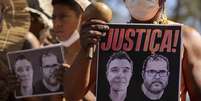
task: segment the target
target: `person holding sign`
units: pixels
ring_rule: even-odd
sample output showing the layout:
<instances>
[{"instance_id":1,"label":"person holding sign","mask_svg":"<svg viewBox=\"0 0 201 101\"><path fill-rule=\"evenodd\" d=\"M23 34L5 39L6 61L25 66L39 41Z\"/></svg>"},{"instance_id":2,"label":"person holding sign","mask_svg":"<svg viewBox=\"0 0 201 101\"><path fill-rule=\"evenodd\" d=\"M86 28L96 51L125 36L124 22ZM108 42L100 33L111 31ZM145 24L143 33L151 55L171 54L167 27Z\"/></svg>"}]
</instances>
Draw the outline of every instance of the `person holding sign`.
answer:
<instances>
[{"instance_id":1,"label":"person holding sign","mask_svg":"<svg viewBox=\"0 0 201 101\"><path fill-rule=\"evenodd\" d=\"M70 84L69 80L64 79L62 78L67 78L71 80L73 80L71 75L68 71L72 69L69 69L73 63L76 57L80 50L80 42L79 38L80 38L79 32L80 26L82 22L83 21L82 16L87 6L90 5L91 2L87 0L52 0L53 10L53 30L59 41L64 47L64 56L67 69L68 68L65 72L64 77L62 77L60 78L62 82L64 85L64 95L66 99L67 100L71 101L71 94L68 93L69 90L68 89ZM93 101L95 100L94 94L90 91L88 91L86 95L79 99L80 100L81 99ZM77 74L79 74L78 71ZM64 70L62 73L63 74Z\"/></svg>"},{"instance_id":2,"label":"person holding sign","mask_svg":"<svg viewBox=\"0 0 201 101\"><path fill-rule=\"evenodd\" d=\"M112 101L125 101L127 94L127 89L129 85L131 77L132 77L133 69L133 63L129 56L125 52L121 51L116 53L115 53L111 56L110 57L108 61L106 66L107 66L106 74L108 82L109 82L110 88L110 92L109 96Z\"/></svg>"},{"instance_id":3,"label":"person holding sign","mask_svg":"<svg viewBox=\"0 0 201 101\"><path fill-rule=\"evenodd\" d=\"M76 89L75 91L71 90L70 94L72 99L78 99L84 95L90 88L95 82L96 74L96 65L95 60L96 56L94 56L92 60L88 56L89 51L90 47L92 47L97 44L100 39L100 37L104 35L103 32L108 31L109 27L106 23L106 22L100 19L92 19L87 21L82 27L80 33L80 38L82 47L80 52L77 57L76 60L72 66L72 68L78 68L79 66L79 69L75 69L71 71L71 74L75 77L73 81L70 86L71 88L69 89ZM201 63L201 37L199 33L194 29L183 24L182 29L183 33L182 38L183 42L181 54L182 62L182 74L180 82L181 82L180 91L180 97L179 95L181 101L185 101L186 97L186 93L188 92L191 100L194 101L200 101L201 99ZM165 6L165 0L124 0L124 2L129 11L131 18L130 23L136 23L159 24L178 24L174 22L167 19L165 12L164 14Z\"/></svg>"}]
</instances>

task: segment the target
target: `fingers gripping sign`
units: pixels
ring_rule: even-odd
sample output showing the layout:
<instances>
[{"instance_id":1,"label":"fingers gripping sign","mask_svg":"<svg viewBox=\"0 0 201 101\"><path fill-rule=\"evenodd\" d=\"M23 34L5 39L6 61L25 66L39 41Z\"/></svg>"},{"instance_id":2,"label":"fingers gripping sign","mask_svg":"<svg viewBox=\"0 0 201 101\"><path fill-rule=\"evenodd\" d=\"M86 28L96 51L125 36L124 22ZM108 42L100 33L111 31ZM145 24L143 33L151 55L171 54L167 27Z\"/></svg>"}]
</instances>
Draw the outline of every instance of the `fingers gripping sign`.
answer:
<instances>
[{"instance_id":1,"label":"fingers gripping sign","mask_svg":"<svg viewBox=\"0 0 201 101\"><path fill-rule=\"evenodd\" d=\"M97 44L100 39L101 36L105 36L104 35L107 30L109 30L109 25L108 27L107 22L111 21L112 17L112 11L108 6L103 3L97 2L95 2L93 3L87 7L85 13L84 11L83 20L83 24L80 33L80 37L82 48L83 48L89 52L88 57L91 59L93 57L93 53L95 49L95 45Z\"/></svg>"}]
</instances>

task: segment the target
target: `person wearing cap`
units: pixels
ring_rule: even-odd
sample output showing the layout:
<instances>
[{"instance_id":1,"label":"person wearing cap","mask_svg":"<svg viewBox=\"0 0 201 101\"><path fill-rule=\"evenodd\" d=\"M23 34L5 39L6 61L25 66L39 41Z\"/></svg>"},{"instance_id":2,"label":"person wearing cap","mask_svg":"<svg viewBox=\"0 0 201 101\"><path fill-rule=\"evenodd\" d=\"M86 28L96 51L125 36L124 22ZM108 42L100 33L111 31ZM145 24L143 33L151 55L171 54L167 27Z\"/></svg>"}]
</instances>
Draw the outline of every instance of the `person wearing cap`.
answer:
<instances>
[{"instance_id":1,"label":"person wearing cap","mask_svg":"<svg viewBox=\"0 0 201 101\"><path fill-rule=\"evenodd\" d=\"M74 62L71 68L81 68L79 69L75 69L71 71L71 74L73 79L72 83L69 83L69 87L70 86L72 90L72 91L68 93L71 94L71 98L75 100L81 98L90 88L95 82L96 81L95 76L96 78L96 64L94 60L95 60L96 56L95 55L93 59L88 58L89 48L95 45L103 34L101 33L108 30L110 26L107 26L105 21L98 19L92 19L88 21L87 22L87 23L83 25L80 32L81 50L76 58L77 61ZM191 100L194 101L200 101L201 99L201 63L201 37L199 33L194 29L188 26L184 25L182 27L183 34L182 32L182 36L183 43L182 50L182 71L180 91L180 97L181 101L185 101L186 95L187 91L188 92ZM137 23L168 24L175 24L177 23L169 20L168 20L164 11L165 9L165 0L124 0L124 2L130 14L131 18L130 22L128 23Z\"/></svg>"},{"instance_id":2,"label":"person wearing cap","mask_svg":"<svg viewBox=\"0 0 201 101\"><path fill-rule=\"evenodd\" d=\"M52 29L53 25L52 20L52 12L53 6L52 8L51 1L53 0L27 0L28 5L29 6L25 8L25 11L29 12L31 16L31 24L29 30L29 34L28 32L25 36L26 40L23 46L23 49L37 48L52 44L57 42L55 38L52 34Z\"/></svg>"},{"instance_id":3,"label":"person wearing cap","mask_svg":"<svg viewBox=\"0 0 201 101\"><path fill-rule=\"evenodd\" d=\"M65 60L68 68L73 62L75 57L79 51L80 47L79 40L79 32L78 32L81 21L81 16L85 9L90 3L88 0L52 0L53 10L53 18L52 16L53 22L53 32L57 37L57 39L65 48L64 52L65 56ZM29 99L23 99L27 101L33 101L31 100L38 101L45 101L43 100L52 101L62 101L62 96L58 95L54 95L50 96L38 97L33 97ZM86 95L86 97L82 97L86 100L91 100L93 101L94 96L92 92L88 92ZM67 87L69 82L61 79L64 83L64 87ZM68 100L68 96L66 96L67 101ZM64 95L66 91L64 89Z\"/></svg>"},{"instance_id":4,"label":"person wearing cap","mask_svg":"<svg viewBox=\"0 0 201 101\"><path fill-rule=\"evenodd\" d=\"M82 22L82 15L84 11L86 8L90 3L88 0L52 0L53 10L53 32L57 38L57 39L64 47L64 55L65 63L67 64L67 68L69 68L69 70L71 66L75 59L75 58L80 50L80 44L79 37L80 39L79 32L80 26ZM70 97L68 93L69 81L66 80L66 78L70 78L72 79L71 75L68 73L68 69L67 69L65 73L63 71L64 75L64 79L62 78L61 77L61 81L63 81L64 89L64 95L66 99L67 100L71 101ZM83 99L88 101L94 101L94 94L90 91L86 94L85 98L84 96L78 100Z\"/></svg>"}]
</instances>

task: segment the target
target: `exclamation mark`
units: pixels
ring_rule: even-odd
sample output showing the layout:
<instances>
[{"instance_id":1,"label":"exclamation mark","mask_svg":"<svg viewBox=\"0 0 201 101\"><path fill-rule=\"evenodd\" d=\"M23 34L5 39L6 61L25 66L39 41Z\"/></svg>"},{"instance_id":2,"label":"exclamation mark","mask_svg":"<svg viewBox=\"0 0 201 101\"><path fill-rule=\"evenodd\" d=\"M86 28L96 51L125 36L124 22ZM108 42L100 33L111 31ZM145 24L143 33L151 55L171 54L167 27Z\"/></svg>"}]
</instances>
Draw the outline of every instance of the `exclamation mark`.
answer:
<instances>
[{"instance_id":1,"label":"exclamation mark","mask_svg":"<svg viewBox=\"0 0 201 101\"><path fill-rule=\"evenodd\" d=\"M173 45L172 52L176 52L176 48L178 43L178 41L180 30L176 30L175 32Z\"/></svg>"}]
</instances>

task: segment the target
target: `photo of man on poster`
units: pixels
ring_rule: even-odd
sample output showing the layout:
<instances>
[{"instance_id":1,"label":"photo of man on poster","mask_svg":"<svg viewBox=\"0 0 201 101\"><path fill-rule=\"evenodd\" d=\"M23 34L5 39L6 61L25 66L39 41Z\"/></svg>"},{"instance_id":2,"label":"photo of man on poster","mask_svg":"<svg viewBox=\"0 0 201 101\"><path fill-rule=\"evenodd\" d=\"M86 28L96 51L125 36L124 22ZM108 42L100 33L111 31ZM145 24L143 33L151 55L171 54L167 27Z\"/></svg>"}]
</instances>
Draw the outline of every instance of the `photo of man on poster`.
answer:
<instances>
[{"instance_id":1,"label":"photo of man on poster","mask_svg":"<svg viewBox=\"0 0 201 101\"><path fill-rule=\"evenodd\" d=\"M50 52L46 53L41 55L41 62L43 75L42 79L37 82L36 83L34 86L34 92L37 94L42 94L50 92L52 93L53 92L59 92L60 90L60 93L63 89L62 85L57 81L56 72L58 71L60 64L56 55Z\"/></svg>"},{"instance_id":2,"label":"photo of man on poster","mask_svg":"<svg viewBox=\"0 0 201 101\"><path fill-rule=\"evenodd\" d=\"M109 97L111 100L112 101L125 101L125 100L127 96L127 89L129 85L132 76L133 70L133 63L129 56L128 56L126 52L120 51L112 54L107 62L107 68L106 73L107 79L109 83L110 89Z\"/></svg>"},{"instance_id":3,"label":"photo of man on poster","mask_svg":"<svg viewBox=\"0 0 201 101\"><path fill-rule=\"evenodd\" d=\"M149 56L145 59L142 70L142 74L143 82L141 86L141 89L146 98L150 99L151 100L158 100L162 99L163 95L165 92L165 88L167 87L170 73L169 70L169 60L165 57L161 55L155 54Z\"/></svg>"}]
</instances>

